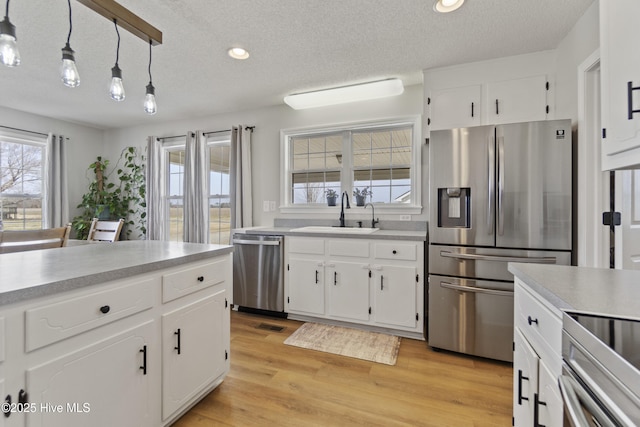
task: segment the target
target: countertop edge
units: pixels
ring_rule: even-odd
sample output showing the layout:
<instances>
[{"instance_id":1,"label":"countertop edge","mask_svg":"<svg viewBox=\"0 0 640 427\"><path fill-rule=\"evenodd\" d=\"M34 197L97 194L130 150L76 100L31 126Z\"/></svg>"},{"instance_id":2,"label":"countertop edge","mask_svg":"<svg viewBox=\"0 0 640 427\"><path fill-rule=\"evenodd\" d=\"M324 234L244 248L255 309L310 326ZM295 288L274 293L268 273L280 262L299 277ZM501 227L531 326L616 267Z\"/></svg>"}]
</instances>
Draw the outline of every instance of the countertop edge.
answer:
<instances>
[{"instance_id":1,"label":"countertop edge","mask_svg":"<svg viewBox=\"0 0 640 427\"><path fill-rule=\"evenodd\" d=\"M393 230L379 230L373 233L367 234L357 234L333 233L295 231L291 228L281 227L267 227L263 228L255 228L246 230L244 234L263 235L296 236L328 238L338 238L380 240L400 240L423 241L427 241L427 231Z\"/></svg>"}]
</instances>

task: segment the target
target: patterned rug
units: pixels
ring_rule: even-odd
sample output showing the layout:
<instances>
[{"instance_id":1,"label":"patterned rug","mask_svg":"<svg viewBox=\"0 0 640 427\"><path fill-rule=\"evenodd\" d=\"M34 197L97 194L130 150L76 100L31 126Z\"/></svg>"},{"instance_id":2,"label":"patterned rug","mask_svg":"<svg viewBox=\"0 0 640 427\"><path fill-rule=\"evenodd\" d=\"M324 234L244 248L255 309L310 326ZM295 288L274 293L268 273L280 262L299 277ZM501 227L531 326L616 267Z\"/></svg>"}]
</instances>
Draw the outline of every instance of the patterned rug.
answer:
<instances>
[{"instance_id":1,"label":"patterned rug","mask_svg":"<svg viewBox=\"0 0 640 427\"><path fill-rule=\"evenodd\" d=\"M337 326L313 323L305 323L283 342L288 345L346 356L389 365L395 365L400 344L400 338L395 336L349 328Z\"/></svg>"}]
</instances>

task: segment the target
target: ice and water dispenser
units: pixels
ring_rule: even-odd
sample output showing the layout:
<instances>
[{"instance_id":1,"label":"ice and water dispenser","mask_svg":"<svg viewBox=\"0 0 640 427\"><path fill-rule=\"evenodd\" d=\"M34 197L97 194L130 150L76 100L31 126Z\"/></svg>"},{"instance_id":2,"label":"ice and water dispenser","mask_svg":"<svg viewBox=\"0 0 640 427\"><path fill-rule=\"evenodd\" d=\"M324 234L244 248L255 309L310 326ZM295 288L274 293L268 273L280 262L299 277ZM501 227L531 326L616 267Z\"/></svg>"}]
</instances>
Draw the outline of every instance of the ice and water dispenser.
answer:
<instances>
[{"instance_id":1,"label":"ice and water dispenser","mask_svg":"<svg viewBox=\"0 0 640 427\"><path fill-rule=\"evenodd\" d=\"M437 226L443 228L470 228L470 212L471 192L469 187L455 187L453 188L438 188L438 211Z\"/></svg>"}]
</instances>

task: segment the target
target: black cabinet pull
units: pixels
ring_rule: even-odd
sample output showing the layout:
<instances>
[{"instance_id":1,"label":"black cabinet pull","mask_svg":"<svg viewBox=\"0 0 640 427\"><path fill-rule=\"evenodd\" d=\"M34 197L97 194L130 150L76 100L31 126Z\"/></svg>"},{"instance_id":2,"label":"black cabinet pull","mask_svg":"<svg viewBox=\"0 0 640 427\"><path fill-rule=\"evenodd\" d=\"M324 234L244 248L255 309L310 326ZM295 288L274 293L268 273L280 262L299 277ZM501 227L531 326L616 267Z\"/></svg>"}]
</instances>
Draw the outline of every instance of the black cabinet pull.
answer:
<instances>
[{"instance_id":1,"label":"black cabinet pull","mask_svg":"<svg viewBox=\"0 0 640 427\"><path fill-rule=\"evenodd\" d=\"M22 388L19 392L18 399L18 403L23 404L27 404L28 402L28 394Z\"/></svg>"},{"instance_id":2,"label":"black cabinet pull","mask_svg":"<svg viewBox=\"0 0 640 427\"><path fill-rule=\"evenodd\" d=\"M110 311L110 307L109 305L105 305L101 307L100 308L100 312L104 314L106 314Z\"/></svg>"},{"instance_id":3,"label":"black cabinet pull","mask_svg":"<svg viewBox=\"0 0 640 427\"><path fill-rule=\"evenodd\" d=\"M204 277L202 276L198 276L197 279L199 282L203 282L204 281Z\"/></svg>"},{"instance_id":4,"label":"black cabinet pull","mask_svg":"<svg viewBox=\"0 0 640 427\"><path fill-rule=\"evenodd\" d=\"M383 275L381 275L381 290L385 289L384 288L383 279L384 281Z\"/></svg>"},{"instance_id":5,"label":"black cabinet pull","mask_svg":"<svg viewBox=\"0 0 640 427\"><path fill-rule=\"evenodd\" d=\"M627 85L628 95L628 120L632 120L633 118L633 114L638 113L640 113L640 109L633 109L633 92L637 90L640 90L640 86L636 87L632 87L634 86L630 80Z\"/></svg>"},{"instance_id":6,"label":"black cabinet pull","mask_svg":"<svg viewBox=\"0 0 640 427\"><path fill-rule=\"evenodd\" d=\"M471 105L471 116L473 119L474 115L474 102L472 102Z\"/></svg>"},{"instance_id":7,"label":"black cabinet pull","mask_svg":"<svg viewBox=\"0 0 640 427\"><path fill-rule=\"evenodd\" d=\"M177 350L177 354L180 355L181 353L181 330L179 327L175 333L173 334L177 336L177 346L174 347L175 350Z\"/></svg>"},{"instance_id":8,"label":"black cabinet pull","mask_svg":"<svg viewBox=\"0 0 640 427\"><path fill-rule=\"evenodd\" d=\"M522 372L522 370L518 370L518 405L522 405L522 400L529 401L528 397L523 397L522 392L522 381L525 380L529 381L529 377L525 377Z\"/></svg>"},{"instance_id":9,"label":"black cabinet pull","mask_svg":"<svg viewBox=\"0 0 640 427\"><path fill-rule=\"evenodd\" d=\"M536 427L546 427L546 426L539 423L539 405L546 406L546 402L540 401L537 393L535 393L534 396L534 417L533 426Z\"/></svg>"},{"instance_id":10,"label":"black cabinet pull","mask_svg":"<svg viewBox=\"0 0 640 427\"><path fill-rule=\"evenodd\" d=\"M496 115L499 115L499 101L497 98L495 102L496 106Z\"/></svg>"},{"instance_id":11,"label":"black cabinet pull","mask_svg":"<svg viewBox=\"0 0 640 427\"><path fill-rule=\"evenodd\" d=\"M530 316L528 316L528 324L531 325L534 323L537 325L538 323L538 318L534 319Z\"/></svg>"},{"instance_id":12,"label":"black cabinet pull","mask_svg":"<svg viewBox=\"0 0 640 427\"><path fill-rule=\"evenodd\" d=\"M337 272L334 271L334 286L337 286Z\"/></svg>"},{"instance_id":13,"label":"black cabinet pull","mask_svg":"<svg viewBox=\"0 0 640 427\"><path fill-rule=\"evenodd\" d=\"M142 366L138 367L143 371L143 375L147 375L147 347L145 344L142 349L138 351L141 352L143 355L143 362Z\"/></svg>"},{"instance_id":14,"label":"black cabinet pull","mask_svg":"<svg viewBox=\"0 0 640 427\"><path fill-rule=\"evenodd\" d=\"M397 254L397 250L394 249L392 252L392 254L395 254L393 255Z\"/></svg>"},{"instance_id":15,"label":"black cabinet pull","mask_svg":"<svg viewBox=\"0 0 640 427\"><path fill-rule=\"evenodd\" d=\"M8 418L11 414L11 406L12 400L11 395L7 395L4 401L5 405L4 404L2 410L4 414L4 416Z\"/></svg>"},{"instance_id":16,"label":"black cabinet pull","mask_svg":"<svg viewBox=\"0 0 640 427\"><path fill-rule=\"evenodd\" d=\"M318 270L315 270L315 283L318 284L319 282L319 274Z\"/></svg>"}]
</instances>

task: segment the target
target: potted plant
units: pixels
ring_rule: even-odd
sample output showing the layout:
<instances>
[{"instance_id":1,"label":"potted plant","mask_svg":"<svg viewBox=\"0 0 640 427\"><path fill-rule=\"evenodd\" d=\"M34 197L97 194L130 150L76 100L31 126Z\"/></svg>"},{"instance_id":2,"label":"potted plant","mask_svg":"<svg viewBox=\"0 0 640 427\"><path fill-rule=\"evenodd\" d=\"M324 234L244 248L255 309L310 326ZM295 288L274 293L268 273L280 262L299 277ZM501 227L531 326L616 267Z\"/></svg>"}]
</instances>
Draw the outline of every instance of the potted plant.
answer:
<instances>
[{"instance_id":1,"label":"potted plant","mask_svg":"<svg viewBox=\"0 0 640 427\"><path fill-rule=\"evenodd\" d=\"M329 206L336 206L337 196L338 196L335 190L331 189L327 189L325 192L328 205Z\"/></svg>"},{"instance_id":2,"label":"potted plant","mask_svg":"<svg viewBox=\"0 0 640 427\"><path fill-rule=\"evenodd\" d=\"M372 191L371 190L370 191L368 185L367 187L363 187L365 188L361 190L359 188L355 188L353 192L353 194L356 200L356 205L359 206L364 206L366 197L372 195Z\"/></svg>"},{"instance_id":3,"label":"potted plant","mask_svg":"<svg viewBox=\"0 0 640 427\"><path fill-rule=\"evenodd\" d=\"M109 161L99 156L89 165L87 172L91 171L93 175L87 191L82 197L81 203L76 207L82 209L82 213L72 219L72 225L78 239L86 240L92 219L96 217L100 219L109 220L125 219L124 228L122 236L130 237L134 229L138 230L137 238L143 237L146 233L146 186L144 168L144 155L139 154L138 149L134 147L125 147L115 168L108 172ZM117 182L110 182L109 178L114 174Z\"/></svg>"}]
</instances>

